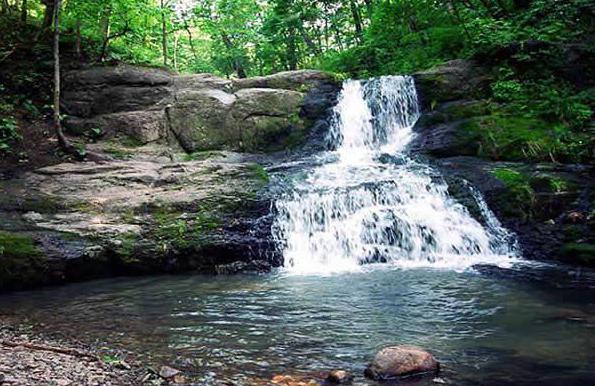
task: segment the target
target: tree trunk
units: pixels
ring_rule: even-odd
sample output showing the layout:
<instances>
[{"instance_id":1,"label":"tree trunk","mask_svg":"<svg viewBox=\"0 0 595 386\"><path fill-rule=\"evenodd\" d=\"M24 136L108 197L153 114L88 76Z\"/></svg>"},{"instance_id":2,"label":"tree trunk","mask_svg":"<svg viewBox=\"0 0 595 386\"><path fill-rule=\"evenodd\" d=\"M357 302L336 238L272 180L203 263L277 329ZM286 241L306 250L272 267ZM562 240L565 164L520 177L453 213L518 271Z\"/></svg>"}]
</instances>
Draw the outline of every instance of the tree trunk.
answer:
<instances>
[{"instance_id":1,"label":"tree trunk","mask_svg":"<svg viewBox=\"0 0 595 386\"><path fill-rule=\"evenodd\" d=\"M164 0L161 0L161 7L162 41L162 46L163 62L164 66L168 66L167 38L167 27L165 11L165 4Z\"/></svg>"},{"instance_id":2,"label":"tree trunk","mask_svg":"<svg viewBox=\"0 0 595 386\"><path fill-rule=\"evenodd\" d=\"M110 38L111 20L111 7L108 6L101 18L101 25L103 33L103 40L99 58L98 61L103 62L106 56Z\"/></svg>"},{"instance_id":3,"label":"tree trunk","mask_svg":"<svg viewBox=\"0 0 595 386\"><path fill-rule=\"evenodd\" d=\"M57 138L59 146L65 153L73 156L80 160L87 159L98 162L102 162L111 159L103 155L92 152L79 151L65 136L61 125L60 112L60 52L59 47L60 33L59 29L60 19L61 0L54 0L53 7L54 13L53 18L53 50L54 68L53 81L54 85L53 96L53 123L55 134Z\"/></svg>"},{"instance_id":4,"label":"tree trunk","mask_svg":"<svg viewBox=\"0 0 595 386\"><path fill-rule=\"evenodd\" d=\"M350 0L350 6L355 28L356 34L356 38L361 42L363 39L363 31L361 17L358 6L357 5L354 0Z\"/></svg>"},{"instance_id":5,"label":"tree trunk","mask_svg":"<svg viewBox=\"0 0 595 386\"><path fill-rule=\"evenodd\" d=\"M297 69L297 61L298 63L297 54L297 50L295 28L289 28L289 35L287 41L287 58L288 70L292 71Z\"/></svg>"},{"instance_id":6,"label":"tree trunk","mask_svg":"<svg viewBox=\"0 0 595 386\"><path fill-rule=\"evenodd\" d=\"M25 25L27 22L28 0L22 0L21 9L21 13L20 20L21 24Z\"/></svg>"},{"instance_id":7,"label":"tree trunk","mask_svg":"<svg viewBox=\"0 0 595 386\"><path fill-rule=\"evenodd\" d=\"M198 59L198 58L196 50L194 46L192 32L191 34L191 30L186 20L184 20L184 27L187 33L190 47L191 50L194 58L196 62Z\"/></svg>"},{"instance_id":8,"label":"tree trunk","mask_svg":"<svg viewBox=\"0 0 595 386\"><path fill-rule=\"evenodd\" d=\"M235 72L237 73L238 77L242 79L247 77L247 75L241 63L237 58L233 57L232 60L232 66ZM222 32L221 35L223 41L227 49L231 52L233 51L233 44L230 39L228 35L224 32Z\"/></svg>"},{"instance_id":9,"label":"tree trunk","mask_svg":"<svg viewBox=\"0 0 595 386\"><path fill-rule=\"evenodd\" d=\"M174 68L177 72L178 68L178 45L179 37L177 33L174 33L174 45L173 50L174 48L173 57L173 62Z\"/></svg>"},{"instance_id":10,"label":"tree trunk","mask_svg":"<svg viewBox=\"0 0 595 386\"><path fill-rule=\"evenodd\" d=\"M75 52L77 59L81 60L81 31L80 26L81 28L81 24L80 20L77 20L76 25L76 29L75 34L76 32L75 48Z\"/></svg>"},{"instance_id":11,"label":"tree trunk","mask_svg":"<svg viewBox=\"0 0 595 386\"><path fill-rule=\"evenodd\" d=\"M42 2L45 6L44 17L42 25L42 30L45 30L50 28L51 26L55 11L55 1L53 0L42 0Z\"/></svg>"},{"instance_id":12,"label":"tree trunk","mask_svg":"<svg viewBox=\"0 0 595 386\"><path fill-rule=\"evenodd\" d=\"M460 14L455 1L453 0L449 0L448 5L449 14L450 12L454 17L456 22L460 25L461 25L465 33L468 40L471 41L471 36L468 30L464 20L462 18Z\"/></svg>"},{"instance_id":13,"label":"tree trunk","mask_svg":"<svg viewBox=\"0 0 595 386\"><path fill-rule=\"evenodd\" d=\"M307 32L303 27L303 23L301 26L300 24L300 33L306 45L312 53L312 54L317 55L321 54L320 50L316 44L310 37Z\"/></svg>"},{"instance_id":14,"label":"tree trunk","mask_svg":"<svg viewBox=\"0 0 595 386\"><path fill-rule=\"evenodd\" d=\"M10 12L10 7L8 3L8 0L3 0L1 4L2 4L2 8L0 9L0 13L3 14L9 14Z\"/></svg>"},{"instance_id":15,"label":"tree trunk","mask_svg":"<svg viewBox=\"0 0 595 386\"><path fill-rule=\"evenodd\" d=\"M366 7L367 13L369 20L371 20L373 15L373 5L372 0L364 0Z\"/></svg>"},{"instance_id":16,"label":"tree trunk","mask_svg":"<svg viewBox=\"0 0 595 386\"><path fill-rule=\"evenodd\" d=\"M60 33L59 30L59 23L61 0L54 0L53 8L54 12L53 21L54 25L53 42L54 72L54 76L53 81L54 81L53 104L53 121L55 133L60 147L64 149L69 147L69 144L63 133L60 118L60 65L59 42Z\"/></svg>"}]
</instances>

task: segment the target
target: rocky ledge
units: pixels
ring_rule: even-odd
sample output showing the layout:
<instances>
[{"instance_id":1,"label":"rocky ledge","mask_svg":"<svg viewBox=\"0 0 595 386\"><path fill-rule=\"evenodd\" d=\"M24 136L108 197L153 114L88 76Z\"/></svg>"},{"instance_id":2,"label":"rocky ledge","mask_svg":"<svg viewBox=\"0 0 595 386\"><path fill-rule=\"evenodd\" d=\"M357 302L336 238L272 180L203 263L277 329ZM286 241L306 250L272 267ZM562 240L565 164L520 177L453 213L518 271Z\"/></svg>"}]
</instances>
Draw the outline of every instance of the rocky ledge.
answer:
<instances>
[{"instance_id":1,"label":"rocky ledge","mask_svg":"<svg viewBox=\"0 0 595 386\"><path fill-rule=\"evenodd\" d=\"M141 145L158 141L167 141L170 146L179 146L186 152L213 150L225 150L251 152L284 150L304 143L316 121L326 112L340 86L332 75L319 71L305 70L278 73L270 76L235 80L220 78L210 74L174 75L162 70L121 65L113 67L94 67L67 73L64 78L65 88L63 102L66 113L65 126L70 132L92 136L97 135L104 139L116 136L125 136Z\"/></svg>"},{"instance_id":2,"label":"rocky ledge","mask_svg":"<svg viewBox=\"0 0 595 386\"><path fill-rule=\"evenodd\" d=\"M428 71L414 74L424 113L413 129L418 133L411 146L412 153L429 160L445 177L451 194L467 207L478 220L483 221L470 187L477 188L500 220L517 235L524 257L542 260L559 260L576 265L595 266L595 165L564 162L525 161L531 152L531 143L522 137L550 138L548 123L505 111L491 97L489 87L492 72L490 68L473 61L456 60Z\"/></svg>"},{"instance_id":3,"label":"rocky ledge","mask_svg":"<svg viewBox=\"0 0 595 386\"><path fill-rule=\"evenodd\" d=\"M65 75L64 106L69 115L64 122L70 134L94 138L95 143L87 146L87 150L108 155L111 159L102 163L86 162L56 164L0 180L0 290L15 289L115 275L189 271L207 273L234 273L240 271L266 271L283 263L269 235L271 223L268 164L284 155L269 152L289 149L324 131L329 107L334 104L339 87L331 75L315 71L286 72L267 77L231 81L206 74L179 76L160 70L117 65L75 71Z\"/></svg>"}]
</instances>

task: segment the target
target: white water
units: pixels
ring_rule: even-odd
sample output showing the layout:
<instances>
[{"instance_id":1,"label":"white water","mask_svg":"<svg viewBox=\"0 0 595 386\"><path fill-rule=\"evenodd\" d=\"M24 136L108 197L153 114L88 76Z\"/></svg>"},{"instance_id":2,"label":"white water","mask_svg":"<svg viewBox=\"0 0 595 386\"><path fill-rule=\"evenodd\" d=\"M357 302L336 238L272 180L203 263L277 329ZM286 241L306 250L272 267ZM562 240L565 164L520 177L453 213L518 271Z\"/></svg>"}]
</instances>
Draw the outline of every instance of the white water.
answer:
<instances>
[{"instance_id":1,"label":"white water","mask_svg":"<svg viewBox=\"0 0 595 386\"><path fill-rule=\"evenodd\" d=\"M438 267L461 270L478 263L507 264L516 256L516 246L510 234L503 228L477 192L473 193L485 219L485 228L469 214L467 210L448 195L446 186L429 167L407 157L405 150L414 135L412 128L420 114L413 79L409 77L391 76L371 80L365 83L351 80L345 82L335 110L335 118L329 134L329 142L334 150L318 155L320 165L310 170L305 178L295 182L291 192L276 202L277 215L272 231L283 254L287 271L297 273L324 273L357 270L366 262L383 262L403 267Z\"/></svg>"}]
</instances>

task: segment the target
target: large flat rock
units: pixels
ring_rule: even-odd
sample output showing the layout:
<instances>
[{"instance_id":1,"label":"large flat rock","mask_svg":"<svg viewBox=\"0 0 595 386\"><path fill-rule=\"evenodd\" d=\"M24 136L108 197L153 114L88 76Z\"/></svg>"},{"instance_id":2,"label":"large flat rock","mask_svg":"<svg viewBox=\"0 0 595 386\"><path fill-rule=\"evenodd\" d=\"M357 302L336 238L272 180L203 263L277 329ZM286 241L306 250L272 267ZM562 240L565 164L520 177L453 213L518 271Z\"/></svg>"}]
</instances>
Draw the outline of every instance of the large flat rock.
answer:
<instances>
[{"instance_id":1,"label":"large flat rock","mask_svg":"<svg viewBox=\"0 0 595 386\"><path fill-rule=\"evenodd\" d=\"M206 154L204 159L183 161L183 155L162 156L164 148L154 147L127 160L117 160L99 164L92 162L60 164L39 169L15 179L0 181L0 215L4 219L0 232L4 247L0 263L0 290L76 280L106 275L160 272L192 271L212 273L251 269L264 270L281 263L276 256L270 236L270 222L266 172L252 157L231 153Z\"/></svg>"},{"instance_id":2,"label":"large flat rock","mask_svg":"<svg viewBox=\"0 0 595 386\"><path fill-rule=\"evenodd\" d=\"M65 110L69 115L65 121L66 128L73 133L80 134L96 133L100 130L103 138L127 137L143 144L161 141L176 142L187 152L207 150L227 150L253 152L268 152L287 149L304 143L311 127L325 120L330 106L334 104L339 85L332 75L320 71L306 70L284 72L268 76L236 80L223 79L211 74L174 75L162 70L122 65L111 67L104 66L69 72L65 77L63 99Z\"/></svg>"}]
</instances>

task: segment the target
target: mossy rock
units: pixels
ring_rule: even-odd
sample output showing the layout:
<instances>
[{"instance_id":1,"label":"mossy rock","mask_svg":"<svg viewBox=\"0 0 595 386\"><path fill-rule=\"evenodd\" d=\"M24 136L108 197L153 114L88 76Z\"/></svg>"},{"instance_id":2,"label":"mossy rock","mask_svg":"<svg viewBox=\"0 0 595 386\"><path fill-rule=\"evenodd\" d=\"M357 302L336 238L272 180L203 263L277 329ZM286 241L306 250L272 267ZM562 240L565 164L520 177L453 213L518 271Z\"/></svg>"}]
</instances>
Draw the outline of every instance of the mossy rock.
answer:
<instances>
[{"instance_id":1,"label":"mossy rock","mask_svg":"<svg viewBox=\"0 0 595 386\"><path fill-rule=\"evenodd\" d=\"M459 127L462 139L467 138L470 142L479 140L478 156L499 160L514 161L549 159L551 149L555 146L553 136L553 127L544 121L537 119L496 113L489 115L471 118L463 122Z\"/></svg>"},{"instance_id":2,"label":"mossy rock","mask_svg":"<svg viewBox=\"0 0 595 386\"><path fill-rule=\"evenodd\" d=\"M35 244L33 238L29 235L4 231L0 231L0 289L17 289L32 286L43 282L46 269L46 263L43 257L43 253Z\"/></svg>"},{"instance_id":3,"label":"mossy rock","mask_svg":"<svg viewBox=\"0 0 595 386\"><path fill-rule=\"evenodd\" d=\"M580 265L584 266L595 267L595 244L585 243L567 243L562 246L559 251L559 255L562 260L569 263L574 264Z\"/></svg>"},{"instance_id":4,"label":"mossy rock","mask_svg":"<svg viewBox=\"0 0 595 386\"><path fill-rule=\"evenodd\" d=\"M535 192L544 193L552 193L575 192L578 187L573 182L569 181L564 178L553 174L542 173L538 173L531 176L529 183Z\"/></svg>"},{"instance_id":5,"label":"mossy rock","mask_svg":"<svg viewBox=\"0 0 595 386\"><path fill-rule=\"evenodd\" d=\"M432 126L449 122L480 116L490 115L497 110L497 106L491 102L486 100L482 100L478 101L470 101L446 103L440 106L435 110L421 116L418 124L425 126Z\"/></svg>"},{"instance_id":6,"label":"mossy rock","mask_svg":"<svg viewBox=\"0 0 595 386\"><path fill-rule=\"evenodd\" d=\"M506 186L507 190L497 198L498 203L498 207L503 215L510 218L518 218L526 220L532 217L532 212L535 201L535 192L529 183L530 179L526 174L518 170L511 168L499 168L492 170L492 174Z\"/></svg>"}]
</instances>

